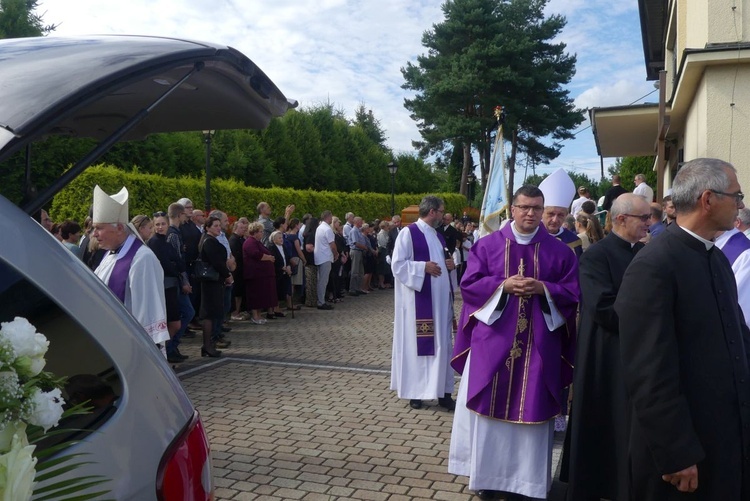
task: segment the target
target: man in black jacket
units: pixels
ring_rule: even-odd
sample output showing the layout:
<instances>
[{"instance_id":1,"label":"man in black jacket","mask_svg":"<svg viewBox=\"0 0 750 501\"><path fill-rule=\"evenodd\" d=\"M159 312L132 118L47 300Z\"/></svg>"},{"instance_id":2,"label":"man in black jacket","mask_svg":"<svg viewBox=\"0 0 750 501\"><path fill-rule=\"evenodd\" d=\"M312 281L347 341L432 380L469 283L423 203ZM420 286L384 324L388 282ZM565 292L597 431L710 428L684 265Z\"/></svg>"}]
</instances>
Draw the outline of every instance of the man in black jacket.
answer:
<instances>
[{"instance_id":1,"label":"man in black jacket","mask_svg":"<svg viewBox=\"0 0 750 501\"><path fill-rule=\"evenodd\" d=\"M713 243L716 232L732 229L744 196L732 165L717 159L695 159L685 164L675 177L672 195L677 214L677 224L670 225L661 236L639 252L626 271L615 305L619 319L622 368L631 414L629 457L631 499L640 501L686 499L684 493L691 492L693 500L750 500L750 335L738 303L735 279L727 258Z\"/></svg>"},{"instance_id":2,"label":"man in black jacket","mask_svg":"<svg viewBox=\"0 0 750 501\"><path fill-rule=\"evenodd\" d=\"M602 208L607 211L611 210L612 203L621 195L629 192L620 185L621 179L619 175L614 175L612 179L612 186L605 193Z\"/></svg>"},{"instance_id":3,"label":"man in black jacket","mask_svg":"<svg viewBox=\"0 0 750 501\"><path fill-rule=\"evenodd\" d=\"M614 306L624 273L636 253L645 246L639 241L646 236L650 222L650 207L640 196L628 192L614 201L611 210L613 229L604 239L590 246L580 259L580 274L581 300L574 380L574 392L571 417L562 464L569 465L569 478L568 499L572 501L588 501L603 498L615 501L628 501L627 432L629 425L626 392L620 368L619 319Z\"/></svg>"}]
</instances>

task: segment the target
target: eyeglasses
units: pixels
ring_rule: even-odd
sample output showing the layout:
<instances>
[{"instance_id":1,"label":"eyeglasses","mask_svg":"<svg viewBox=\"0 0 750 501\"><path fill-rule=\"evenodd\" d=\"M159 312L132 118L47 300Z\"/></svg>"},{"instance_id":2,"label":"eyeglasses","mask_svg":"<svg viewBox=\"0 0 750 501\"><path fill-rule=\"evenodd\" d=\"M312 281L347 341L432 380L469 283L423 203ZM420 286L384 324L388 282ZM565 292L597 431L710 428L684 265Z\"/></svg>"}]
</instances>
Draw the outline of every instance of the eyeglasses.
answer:
<instances>
[{"instance_id":1,"label":"eyeglasses","mask_svg":"<svg viewBox=\"0 0 750 501\"><path fill-rule=\"evenodd\" d=\"M628 214L622 214L623 216L632 217L639 219L643 222L645 222L652 216L649 214L642 215Z\"/></svg>"},{"instance_id":2,"label":"eyeglasses","mask_svg":"<svg viewBox=\"0 0 750 501\"><path fill-rule=\"evenodd\" d=\"M744 194L740 191L739 191L735 193L729 193L713 190L708 190L715 194L732 197L734 197L736 203L738 204L743 201L744 197Z\"/></svg>"},{"instance_id":3,"label":"eyeglasses","mask_svg":"<svg viewBox=\"0 0 750 501\"><path fill-rule=\"evenodd\" d=\"M165 212L161 211L157 212L154 212L152 215L152 217L156 218L157 217L166 217L167 215Z\"/></svg>"},{"instance_id":4,"label":"eyeglasses","mask_svg":"<svg viewBox=\"0 0 750 501\"><path fill-rule=\"evenodd\" d=\"M545 208L540 206L520 205L513 205L512 207L516 208L522 212L527 212L531 211L535 213L541 213L544 209Z\"/></svg>"}]
</instances>

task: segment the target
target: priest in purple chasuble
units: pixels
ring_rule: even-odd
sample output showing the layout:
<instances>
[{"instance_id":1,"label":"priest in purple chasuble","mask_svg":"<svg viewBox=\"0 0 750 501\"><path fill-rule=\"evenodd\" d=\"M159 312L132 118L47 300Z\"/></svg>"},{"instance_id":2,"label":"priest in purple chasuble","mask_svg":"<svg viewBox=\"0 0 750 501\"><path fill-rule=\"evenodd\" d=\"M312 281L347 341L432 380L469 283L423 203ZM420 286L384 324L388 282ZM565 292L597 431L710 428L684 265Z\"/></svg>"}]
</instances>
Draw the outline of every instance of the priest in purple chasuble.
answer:
<instances>
[{"instance_id":1,"label":"priest in purple chasuble","mask_svg":"<svg viewBox=\"0 0 750 501\"><path fill-rule=\"evenodd\" d=\"M109 196L97 185L94 190L93 219L93 236L98 239L100 247L109 251L95 271L96 275L104 282L142 326L154 343L158 345L166 356L164 342L169 340L166 319L166 305L164 293L163 270L155 254L135 236L136 232L128 224L128 191L124 188L116 194Z\"/></svg>"},{"instance_id":2,"label":"priest in purple chasuble","mask_svg":"<svg viewBox=\"0 0 750 501\"><path fill-rule=\"evenodd\" d=\"M739 304L743 312L746 323L750 321L750 241L744 233L735 227L731 230L725 232L715 239L716 246L725 254L731 264L737 285Z\"/></svg>"},{"instance_id":3,"label":"priest in purple chasuble","mask_svg":"<svg viewBox=\"0 0 750 501\"><path fill-rule=\"evenodd\" d=\"M451 410L455 407L455 401L451 397L454 387L454 372L450 365L452 350L451 334L453 322L452 294L448 272L454 268L452 259L446 258L445 242L436 231L444 212L443 200L434 196L426 196L419 205L419 220L400 231L395 242L391 265L394 278L395 299L394 326L390 389L397 391L398 398L409 399L411 408L420 409L424 400L438 400L439 405Z\"/></svg>"},{"instance_id":4,"label":"priest in purple chasuble","mask_svg":"<svg viewBox=\"0 0 750 501\"><path fill-rule=\"evenodd\" d=\"M492 499L504 493L513 493L543 499L551 487L551 472L554 420L563 407L563 390L572 380L575 345L575 317L579 299L578 260L567 246L550 235L541 223L544 201L543 193L535 186L525 185L513 195L512 222L474 244L461 285L463 304L456 337L452 366L462 375L456 407L449 456L449 472L469 477L469 487L485 499Z\"/></svg>"}]
</instances>

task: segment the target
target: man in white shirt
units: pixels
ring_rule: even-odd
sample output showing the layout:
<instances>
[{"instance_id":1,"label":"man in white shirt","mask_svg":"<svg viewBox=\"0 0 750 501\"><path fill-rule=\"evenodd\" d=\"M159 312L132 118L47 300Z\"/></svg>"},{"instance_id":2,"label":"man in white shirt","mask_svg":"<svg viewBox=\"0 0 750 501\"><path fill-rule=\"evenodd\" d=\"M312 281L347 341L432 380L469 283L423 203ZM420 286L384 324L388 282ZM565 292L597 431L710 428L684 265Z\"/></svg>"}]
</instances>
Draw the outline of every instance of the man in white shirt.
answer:
<instances>
[{"instance_id":1,"label":"man in white shirt","mask_svg":"<svg viewBox=\"0 0 750 501\"><path fill-rule=\"evenodd\" d=\"M329 279L332 263L338 258L338 254L333 231L330 225L332 221L332 214L330 210L326 210L321 214L320 223L315 233L314 254L314 261L317 268L318 275L317 286L317 308L321 310L332 310L333 306L325 302L326 290Z\"/></svg>"},{"instance_id":2,"label":"man in white shirt","mask_svg":"<svg viewBox=\"0 0 750 501\"><path fill-rule=\"evenodd\" d=\"M654 194L653 190L646 182L646 178L644 174L637 174L634 180L636 187L632 193L642 196L648 204L652 203L654 198Z\"/></svg>"}]
</instances>

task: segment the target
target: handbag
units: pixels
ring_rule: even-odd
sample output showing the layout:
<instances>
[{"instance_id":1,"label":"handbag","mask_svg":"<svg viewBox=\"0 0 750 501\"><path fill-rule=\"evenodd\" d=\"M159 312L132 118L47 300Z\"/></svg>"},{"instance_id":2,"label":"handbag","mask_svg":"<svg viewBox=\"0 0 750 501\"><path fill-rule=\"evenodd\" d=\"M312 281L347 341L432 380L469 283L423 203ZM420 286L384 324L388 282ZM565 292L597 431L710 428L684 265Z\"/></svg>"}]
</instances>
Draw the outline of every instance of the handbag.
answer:
<instances>
[{"instance_id":1,"label":"handbag","mask_svg":"<svg viewBox=\"0 0 750 501\"><path fill-rule=\"evenodd\" d=\"M194 267L194 273L197 280L202 281L219 281L219 274L217 270L213 268L210 264L205 262L201 260L196 260Z\"/></svg>"}]
</instances>

